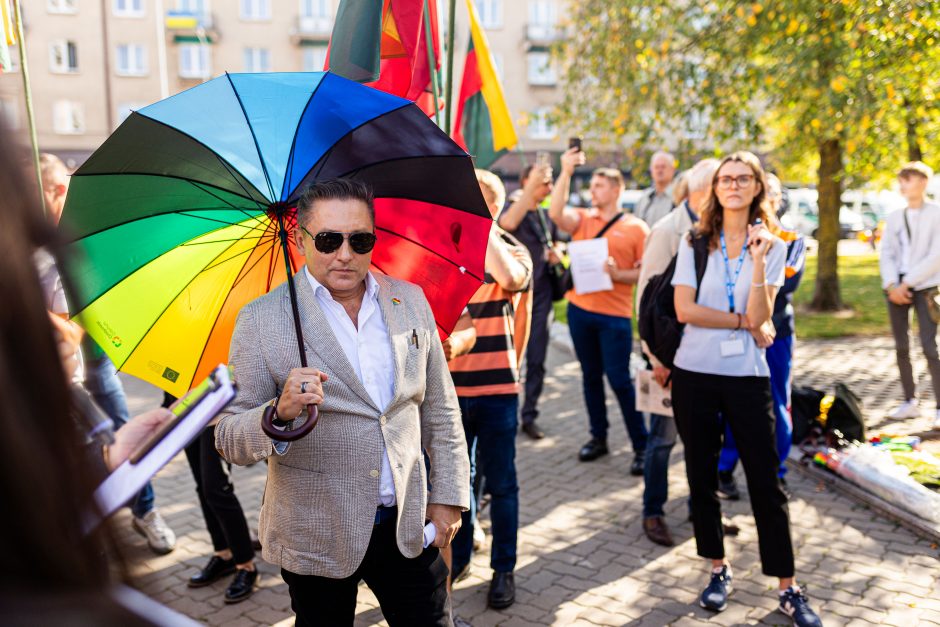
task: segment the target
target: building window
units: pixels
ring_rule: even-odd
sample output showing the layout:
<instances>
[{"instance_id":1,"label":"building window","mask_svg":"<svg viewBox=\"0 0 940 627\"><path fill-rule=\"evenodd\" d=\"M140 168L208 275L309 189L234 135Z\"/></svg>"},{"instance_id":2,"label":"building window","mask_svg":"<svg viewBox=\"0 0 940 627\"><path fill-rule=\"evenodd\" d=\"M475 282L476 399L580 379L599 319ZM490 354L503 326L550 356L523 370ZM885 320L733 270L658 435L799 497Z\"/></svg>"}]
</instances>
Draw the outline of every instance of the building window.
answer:
<instances>
[{"instance_id":1,"label":"building window","mask_svg":"<svg viewBox=\"0 0 940 627\"><path fill-rule=\"evenodd\" d=\"M73 73L78 71L77 48L75 42L62 40L54 41L50 44L50 71L54 73Z\"/></svg>"},{"instance_id":2,"label":"building window","mask_svg":"<svg viewBox=\"0 0 940 627\"><path fill-rule=\"evenodd\" d=\"M144 17L144 11L143 0L114 0L113 11L114 15L120 17Z\"/></svg>"},{"instance_id":3,"label":"building window","mask_svg":"<svg viewBox=\"0 0 940 627\"><path fill-rule=\"evenodd\" d=\"M249 47L243 49L243 66L245 72L267 72L271 71L270 54L270 50L263 48L253 48Z\"/></svg>"},{"instance_id":4,"label":"building window","mask_svg":"<svg viewBox=\"0 0 940 627\"><path fill-rule=\"evenodd\" d=\"M557 129L550 119L551 111L550 107L541 107L533 112L530 118L528 129L528 134L531 139L553 140L557 135Z\"/></svg>"},{"instance_id":5,"label":"building window","mask_svg":"<svg viewBox=\"0 0 940 627\"><path fill-rule=\"evenodd\" d=\"M77 12L77 0L47 0L46 4L48 12L54 14L73 14Z\"/></svg>"},{"instance_id":6,"label":"building window","mask_svg":"<svg viewBox=\"0 0 940 627\"><path fill-rule=\"evenodd\" d=\"M503 27L503 5L502 0L476 0L476 4L480 18L481 26L486 29L498 29Z\"/></svg>"},{"instance_id":7,"label":"building window","mask_svg":"<svg viewBox=\"0 0 940 627\"><path fill-rule=\"evenodd\" d=\"M528 73L528 84L538 86L551 86L556 84L557 78L555 70L551 62L550 52L544 51L532 51L527 53Z\"/></svg>"},{"instance_id":8,"label":"building window","mask_svg":"<svg viewBox=\"0 0 940 627\"><path fill-rule=\"evenodd\" d=\"M208 13L209 9L209 0L177 0L177 8L179 11L198 15L204 15Z\"/></svg>"},{"instance_id":9,"label":"building window","mask_svg":"<svg viewBox=\"0 0 940 627\"><path fill-rule=\"evenodd\" d=\"M271 16L270 0L240 0L241 10L240 18L244 20L269 20Z\"/></svg>"},{"instance_id":10,"label":"building window","mask_svg":"<svg viewBox=\"0 0 940 627\"><path fill-rule=\"evenodd\" d=\"M331 8L329 0L300 0L300 16L306 18L331 18Z\"/></svg>"},{"instance_id":11,"label":"building window","mask_svg":"<svg viewBox=\"0 0 940 627\"><path fill-rule=\"evenodd\" d=\"M13 99L5 98L0 98L0 124L3 124L7 130L17 130L19 127L19 111L17 103Z\"/></svg>"},{"instance_id":12,"label":"building window","mask_svg":"<svg viewBox=\"0 0 940 627\"><path fill-rule=\"evenodd\" d=\"M554 0L529 0L529 23L545 26L556 26L558 19L557 6Z\"/></svg>"},{"instance_id":13,"label":"building window","mask_svg":"<svg viewBox=\"0 0 940 627\"><path fill-rule=\"evenodd\" d=\"M120 124L124 122L134 111L137 111L147 105L140 103L135 102L131 103L119 103L117 109L117 123Z\"/></svg>"},{"instance_id":14,"label":"building window","mask_svg":"<svg viewBox=\"0 0 940 627\"><path fill-rule=\"evenodd\" d=\"M304 46L303 50L302 67L304 72L319 72L324 70L327 53L327 46Z\"/></svg>"},{"instance_id":15,"label":"building window","mask_svg":"<svg viewBox=\"0 0 940 627\"><path fill-rule=\"evenodd\" d=\"M66 100L59 100L54 103L53 108L53 123L54 131L59 134L82 134L85 130L84 109L82 104L77 102Z\"/></svg>"},{"instance_id":16,"label":"building window","mask_svg":"<svg viewBox=\"0 0 940 627\"><path fill-rule=\"evenodd\" d=\"M211 74L211 49L207 44L183 44L179 45L179 75L182 78L195 79L202 79L209 78Z\"/></svg>"},{"instance_id":17,"label":"building window","mask_svg":"<svg viewBox=\"0 0 940 627\"><path fill-rule=\"evenodd\" d=\"M117 54L116 71L119 76L143 76L147 74L147 62L145 49L143 45L135 44L123 44L117 46Z\"/></svg>"}]
</instances>

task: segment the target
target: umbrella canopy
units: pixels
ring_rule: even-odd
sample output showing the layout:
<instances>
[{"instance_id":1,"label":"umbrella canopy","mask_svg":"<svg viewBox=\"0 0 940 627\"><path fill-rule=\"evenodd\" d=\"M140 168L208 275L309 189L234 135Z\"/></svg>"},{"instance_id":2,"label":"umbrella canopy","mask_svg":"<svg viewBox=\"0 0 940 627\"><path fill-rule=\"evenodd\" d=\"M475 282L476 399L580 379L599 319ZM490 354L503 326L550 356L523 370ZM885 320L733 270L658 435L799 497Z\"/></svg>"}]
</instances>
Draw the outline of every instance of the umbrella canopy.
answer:
<instances>
[{"instance_id":1,"label":"umbrella canopy","mask_svg":"<svg viewBox=\"0 0 940 627\"><path fill-rule=\"evenodd\" d=\"M308 183L342 176L369 182L375 193L377 243L372 257L375 270L422 285L443 336L450 332L469 298L482 282L486 240L493 221L477 185L470 157L411 102L327 73L277 73L273 74L227 74L133 113L72 177L61 225L69 237L76 294L69 294L76 319L120 368L179 396L226 360L236 315L243 305L283 282L287 275L279 240L277 216L283 216L289 230L295 227L293 207ZM288 255L292 272L304 262L290 241Z\"/></svg>"}]
</instances>

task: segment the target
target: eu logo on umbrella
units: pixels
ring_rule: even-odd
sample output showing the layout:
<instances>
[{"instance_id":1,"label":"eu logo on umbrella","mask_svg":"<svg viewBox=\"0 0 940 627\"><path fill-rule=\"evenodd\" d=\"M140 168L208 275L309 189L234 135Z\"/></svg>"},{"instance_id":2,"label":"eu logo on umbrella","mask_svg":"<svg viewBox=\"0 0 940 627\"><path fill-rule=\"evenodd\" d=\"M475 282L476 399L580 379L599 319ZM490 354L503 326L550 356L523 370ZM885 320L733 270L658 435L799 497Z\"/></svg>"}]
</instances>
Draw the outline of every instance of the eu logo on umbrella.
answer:
<instances>
[{"instance_id":1,"label":"eu logo on umbrella","mask_svg":"<svg viewBox=\"0 0 940 627\"><path fill-rule=\"evenodd\" d=\"M481 284L486 243L492 220L476 182L471 159L413 103L328 73L278 73L270 74L227 74L133 113L72 177L61 225L70 238L76 293L70 295L75 318L121 369L179 397L226 359L236 316L243 305L280 284L304 263L290 237L278 237L296 228L294 205L307 185L318 180L346 177L369 182L375 194L377 242L372 262L375 270L419 284L424 289L442 334L449 334L467 301ZM459 244L451 236L461 232Z\"/></svg>"}]
</instances>

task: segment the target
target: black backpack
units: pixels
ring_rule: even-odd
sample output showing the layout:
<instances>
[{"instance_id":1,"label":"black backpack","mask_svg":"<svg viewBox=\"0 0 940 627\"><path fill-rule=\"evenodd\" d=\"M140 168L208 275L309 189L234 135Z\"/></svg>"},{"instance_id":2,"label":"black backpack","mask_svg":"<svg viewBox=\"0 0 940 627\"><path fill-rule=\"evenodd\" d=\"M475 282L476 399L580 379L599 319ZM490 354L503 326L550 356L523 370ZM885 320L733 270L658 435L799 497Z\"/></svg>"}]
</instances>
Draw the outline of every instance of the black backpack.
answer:
<instances>
[{"instance_id":1,"label":"black backpack","mask_svg":"<svg viewBox=\"0 0 940 627\"><path fill-rule=\"evenodd\" d=\"M644 289L639 308L639 334L655 358L666 367L671 369L683 335L684 325L678 321L674 303L674 289L671 283L674 275L678 255L675 255L664 272L651 278ZM700 286L706 270L709 253L708 241L704 238L695 236L692 232L692 242L697 282ZM698 295L698 288L696 288L696 300Z\"/></svg>"}]
</instances>

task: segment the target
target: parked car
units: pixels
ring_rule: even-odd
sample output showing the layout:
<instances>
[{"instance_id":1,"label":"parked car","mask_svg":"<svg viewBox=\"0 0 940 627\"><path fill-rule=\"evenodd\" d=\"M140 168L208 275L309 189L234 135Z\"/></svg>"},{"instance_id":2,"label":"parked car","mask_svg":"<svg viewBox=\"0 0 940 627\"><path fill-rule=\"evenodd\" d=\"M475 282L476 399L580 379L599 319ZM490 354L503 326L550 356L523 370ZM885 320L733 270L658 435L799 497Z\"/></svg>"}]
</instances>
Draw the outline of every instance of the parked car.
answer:
<instances>
[{"instance_id":1,"label":"parked car","mask_svg":"<svg viewBox=\"0 0 940 627\"><path fill-rule=\"evenodd\" d=\"M794 229L806 236L816 239L818 235L819 220L818 215L818 191L807 188L788 189L789 205L788 213L781 220L784 225ZM840 239L856 239L860 233L866 232L866 225L862 215L844 205L840 209L839 217L840 223Z\"/></svg>"},{"instance_id":2,"label":"parked car","mask_svg":"<svg viewBox=\"0 0 940 627\"><path fill-rule=\"evenodd\" d=\"M642 190L634 189L629 189L621 192L620 199L620 203L621 209L630 213L635 213L635 208L639 200L642 196Z\"/></svg>"}]
</instances>

